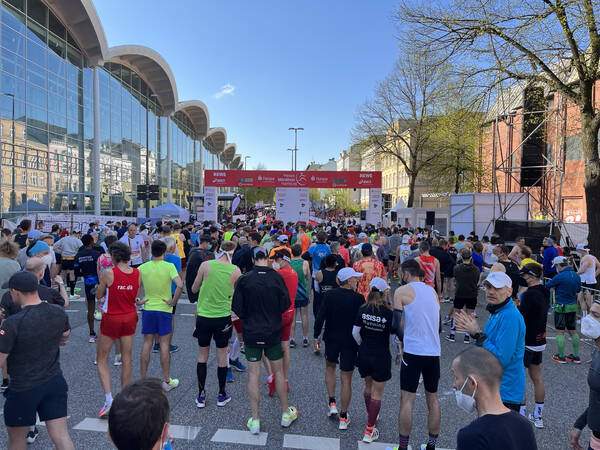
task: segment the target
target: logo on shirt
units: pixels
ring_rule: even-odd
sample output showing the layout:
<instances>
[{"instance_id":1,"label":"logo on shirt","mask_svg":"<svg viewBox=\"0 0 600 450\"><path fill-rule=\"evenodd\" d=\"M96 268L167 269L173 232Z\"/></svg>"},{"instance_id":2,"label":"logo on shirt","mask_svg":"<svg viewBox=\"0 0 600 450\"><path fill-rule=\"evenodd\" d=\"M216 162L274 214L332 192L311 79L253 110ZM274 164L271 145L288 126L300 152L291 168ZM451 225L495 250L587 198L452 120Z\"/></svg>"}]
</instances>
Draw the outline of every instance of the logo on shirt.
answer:
<instances>
[{"instance_id":1,"label":"logo on shirt","mask_svg":"<svg viewBox=\"0 0 600 450\"><path fill-rule=\"evenodd\" d=\"M119 285L121 286L117 286L117 290L126 290L130 291L133 290L133 286L131 285L126 285L128 286Z\"/></svg>"},{"instance_id":2,"label":"logo on shirt","mask_svg":"<svg viewBox=\"0 0 600 450\"><path fill-rule=\"evenodd\" d=\"M6 335L5 331L2 329L0 329L0 335L4 336L5 335Z\"/></svg>"}]
</instances>

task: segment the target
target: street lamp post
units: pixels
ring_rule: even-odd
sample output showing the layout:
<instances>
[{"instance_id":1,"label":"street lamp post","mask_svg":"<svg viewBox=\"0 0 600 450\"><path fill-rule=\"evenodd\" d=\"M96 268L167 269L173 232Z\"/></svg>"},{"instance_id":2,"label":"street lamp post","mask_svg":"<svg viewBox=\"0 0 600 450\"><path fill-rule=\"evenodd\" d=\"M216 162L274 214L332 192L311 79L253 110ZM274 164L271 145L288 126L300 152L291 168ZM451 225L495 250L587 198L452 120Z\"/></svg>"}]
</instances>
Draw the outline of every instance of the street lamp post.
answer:
<instances>
[{"instance_id":1,"label":"street lamp post","mask_svg":"<svg viewBox=\"0 0 600 450\"><path fill-rule=\"evenodd\" d=\"M298 152L297 143L297 132L300 131L304 131L304 128L300 127L291 127L287 130L293 130L294 132L295 137L294 154L293 152L294 157L293 162L294 160L293 169L291 170L297 170L297 150Z\"/></svg>"},{"instance_id":2,"label":"street lamp post","mask_svg":"<svg viewBox=\"0 0 600 450\"><path fill-rule=\"evenodd\" d=\"M11 161L12 168L11 181L10 207L10 210L14 210L16 203L16 197L15 186L16 182L15 163L15 136L16 132L15 127L15 103L14 94L8 93L3 93L3 95L11 98L12 102L11 125L12 156Z\"/></svg>"},{"instance_id":3,"label":"street lamp post","mask_svg":"<svg viewBox=\"0 0 600 450\"><path fill-rule=\"evenodd\" d=\"M291 170L294 171L294 161L295 149L293 148L289 148L286 150L291 152Z\"/></svg>"},{"instance_id":4,"label":"street lamp post","mask_svg":"<svg viewBox=\"0 0 600 450\"><path fill-rule=\"evenodd\" d=\"M246 218L248 217L247 204L247 188L245 188L244 193L245 208ZM244 159L244 170L247 170L247 159L252 157L250 156L245 156Z\"/></svg>"}]
</instances>

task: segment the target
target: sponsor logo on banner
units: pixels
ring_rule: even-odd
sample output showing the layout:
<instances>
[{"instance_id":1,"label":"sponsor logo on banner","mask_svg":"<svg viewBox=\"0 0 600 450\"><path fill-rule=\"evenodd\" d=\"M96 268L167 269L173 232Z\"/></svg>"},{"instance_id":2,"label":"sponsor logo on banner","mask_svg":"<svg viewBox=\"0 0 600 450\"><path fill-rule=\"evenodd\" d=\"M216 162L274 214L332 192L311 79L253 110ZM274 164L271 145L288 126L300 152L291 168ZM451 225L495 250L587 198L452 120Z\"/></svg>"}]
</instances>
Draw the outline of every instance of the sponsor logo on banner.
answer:
<instances>
[{"instance_id":1,"label":"sponsor logo on banner","mask_svg":"<svg viewBox=\"0 0 600 450\"><path fill-rule=\"evenodd\" d=\"M381 172L339 171L277 171L211 170L205 170L205 186L252 187L329 188L376 188L381 187Z\"/></svg>"}]
</instances>

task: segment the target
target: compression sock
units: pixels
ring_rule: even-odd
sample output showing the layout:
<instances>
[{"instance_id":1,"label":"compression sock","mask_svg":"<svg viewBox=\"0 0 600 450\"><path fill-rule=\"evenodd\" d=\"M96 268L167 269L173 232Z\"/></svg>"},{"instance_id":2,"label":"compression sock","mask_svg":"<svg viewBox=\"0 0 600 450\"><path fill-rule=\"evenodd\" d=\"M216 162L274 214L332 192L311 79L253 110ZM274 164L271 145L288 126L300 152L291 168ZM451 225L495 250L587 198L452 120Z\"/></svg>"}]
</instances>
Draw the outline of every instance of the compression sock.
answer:
<instances>
[{"instance_id":1,"label":"compression sock","mask_svg":"<svg viewBox=\"0 0 600 450\"><path fill-rule=\"evenodd\" d=\"M381 400L376 400L371 398L370 401L368 408L368 418L367 425L372 428L375 424L380 410L381 404Z\"/></svg>"},{"instance_id":2,"label":"compression sock","mask_svg":"<svg viewBox=\"0 0 600 450\"><path fill-rule=\"evenodd\" d=\"M407 450L408 448L409 439L409 435L404 436L406 435L399 434L399 450Z\"/></svg>"},{"instance_id":3,"label":"compression sock","mask_svg":"<svg viewBox=\"0 0 600 450\"><path fill-rule=\"evenodd\" d=\"M558 352L558 353L561 358L565 356L565 338L564 334L558 334L556 337L556 341Z\"/></svg>"},{"instance_id":4,"label":"compression sock","mask_svg":"<svg viewBox=\"0 0 600 450\"><path fill-rule=\"evenodd\" d=\"M336 403L336 401L335 397L329 397L329 404L334 403Z\"/></svg>"},{"instance_id":5,"label":"compression sock","mask_svg":"<svg viewBox=\"0 0 600 450\"><path fill-rule=\"evenodd\" d=\"M579 357L579 350L580 338L578 334L576 333L571 335L571 342L573 350L573 355L577 357L578 355Z\"/></svg>"},{"instance_id":6,"label":"compression sock","mask_svg":"<svg viewBox=\"0 0 600 450\"><path fill-rule=\"evenodd\" d=\"M217 372L219 387L219 395L225 396L226 394L225 388L228 368L226 367L219 367L217 368Z\"/></svg>"},{"instance_id":7,"label":"compression sock","mask_svg":"<svg viewBox=\"0 0 600 450\"><path fill-rule=\"evenodd\" d=\"M369 405L371 400L371 396L370 393L363 392L363 393L365 404L367 411L369 410Z\"/></svg>"},{"instance_id":8,"label":"compression sock","mask_svg":"<svg viewBox=\"0 0 600 450\"><path fill-rule=\"evenodd\" d=\"M202 363L198 362L197 365L197 369L198 389L199 393L198 394L199 398L203 393L205 389L205 384L207 373L207 363Z\"/></svg>"},{"instance_id":9,"label":"compression sock","mask_svg":"<svg viewBox=\"0 0 600 450\"><path fill-rule=\"evenodd\" d=\"M534 417L537 418L541 418L543 413L544 403L537 403L536 401L534 412Z\"/></svg>"},{"instance_id":10,"label":"compression sock","mask_svg":"<svg viewBox=\"0 0 600 450\"><path fill-rule=\"evenodd\" d=\"M520 407L520 411L519 411L522 416L526 417L526 405L521 405Z\"/></svg>"},{"instance_id":11,"label":"compression sock","mask_svg":"<svg viewBox=\"0 0 600 450\"><path fill-rule=\"evenodd\" d=\"M436 442L437 442L438 434L433 434L429 433L426 449L427 450L435 450Z\"/></svg>"},{"instance_id":12,"label":"compression sock","mask_svg":"<svg viewBox=\"0 0 600 450\"><path fill-rule=\"evenodd\" d=\"M74 296L76 283L74 282L76 281L68 280L68 284L70 291L70 295L73 296Z\"/></svg>"}]
</instances>

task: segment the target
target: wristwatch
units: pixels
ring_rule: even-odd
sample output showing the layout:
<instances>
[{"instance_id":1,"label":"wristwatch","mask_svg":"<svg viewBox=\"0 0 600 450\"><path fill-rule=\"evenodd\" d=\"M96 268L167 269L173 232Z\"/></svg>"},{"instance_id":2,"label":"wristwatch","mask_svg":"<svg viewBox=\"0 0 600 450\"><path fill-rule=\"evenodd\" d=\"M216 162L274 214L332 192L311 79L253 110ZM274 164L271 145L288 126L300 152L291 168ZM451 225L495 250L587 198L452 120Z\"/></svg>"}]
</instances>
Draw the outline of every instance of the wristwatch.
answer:
<instances>
[{"instance_id":1,"label":"wristwatch","mask_svg":"<svg viewBox=\"0 0 600 450\"><path fill-rule=\"evenodd\" d=\"M485 341L487 337L483 332L478 332L472 336L477 346L482 346Z\"/></svg>"}]
</instances>

